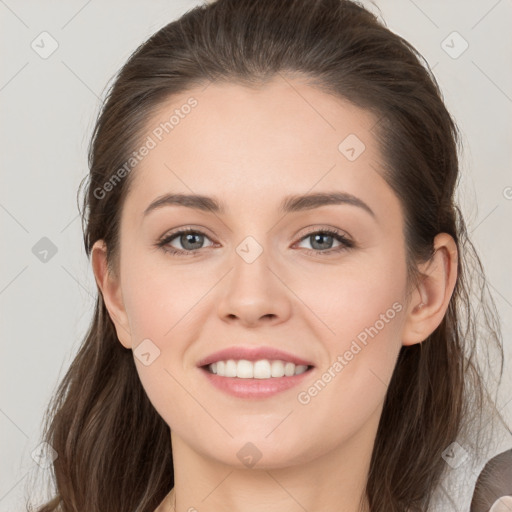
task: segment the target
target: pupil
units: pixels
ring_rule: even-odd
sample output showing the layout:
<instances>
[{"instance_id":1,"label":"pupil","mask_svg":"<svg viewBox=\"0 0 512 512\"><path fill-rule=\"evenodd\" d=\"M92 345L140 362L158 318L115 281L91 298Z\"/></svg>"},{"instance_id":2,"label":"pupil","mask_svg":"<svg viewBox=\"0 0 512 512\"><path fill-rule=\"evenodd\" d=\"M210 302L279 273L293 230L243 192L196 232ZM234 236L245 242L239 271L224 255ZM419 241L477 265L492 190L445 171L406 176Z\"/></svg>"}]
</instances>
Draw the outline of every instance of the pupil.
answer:
<instances>
[{"instance_id":1,"label":"pupil","mask_svg":"<svg viewBox=\"0 0 512 512\"><path fill-rule=\"evenodd\" d=\"M315 234L317 235L313 235L314 239L314 243L316 243L319 238L320 240L324 239L328 239L328 242L332 242L332 235L320 234ZM322 248L327 248L325 247L319 247ZM329 248L331 247L326 247ZM320 244L322 243L320 242ZM325 244L325 241L324 242Z\"/></svg>"},{"instance_id":2,"label":"pupil","mask_svg":"<svg viewBox=\"0 0 512 512\"><path fill-rule=\"evenodd\" d=\"M196 234L192 234L190 233L185 235L186 243L192 243L192 245L194 245L193 238L199 238L199 242L196 242L196 246L197 245L201 246L201 242L200 237L203 235ZM191 248L197 248L195 246ZM186 247L186 244L183 245Z\"/></svg>"}]
</instances>

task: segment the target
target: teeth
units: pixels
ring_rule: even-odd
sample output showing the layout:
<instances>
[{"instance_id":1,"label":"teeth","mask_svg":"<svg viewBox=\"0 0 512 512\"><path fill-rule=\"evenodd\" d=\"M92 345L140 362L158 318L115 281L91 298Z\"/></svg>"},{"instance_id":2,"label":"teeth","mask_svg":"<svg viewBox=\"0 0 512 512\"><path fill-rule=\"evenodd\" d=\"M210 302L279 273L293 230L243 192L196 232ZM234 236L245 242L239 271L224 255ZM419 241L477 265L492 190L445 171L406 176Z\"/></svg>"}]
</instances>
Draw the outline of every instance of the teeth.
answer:
<instances>
[{"instance_id":1,"label":"teeth","mask_svg":"<svg viewBox=\"0 0 512 512\"><path fill-rule=\"evenodd\" d=\"M295 365L294 363L277 360L270 361L265 359L256 361L240 360L236 361L231 359L226 361L220 361L213 363L208 366L210 372L218 375L224 377L250 378L263 379L274 378L286 376L288 377L301 374L307 370L308 366L304 365Z\"/></svg>"},{"instance_id":2,"label":"teeth","mask_svg":"<svg viewBox=\"0 0 512 512\"><path fill-rule=\"evenodd\" d=\"M224 375L227 377L236 377L237 375L237 364L236 362L232 360L227 360L225 366L225 370Z\"/></svg>"}]
</instances>

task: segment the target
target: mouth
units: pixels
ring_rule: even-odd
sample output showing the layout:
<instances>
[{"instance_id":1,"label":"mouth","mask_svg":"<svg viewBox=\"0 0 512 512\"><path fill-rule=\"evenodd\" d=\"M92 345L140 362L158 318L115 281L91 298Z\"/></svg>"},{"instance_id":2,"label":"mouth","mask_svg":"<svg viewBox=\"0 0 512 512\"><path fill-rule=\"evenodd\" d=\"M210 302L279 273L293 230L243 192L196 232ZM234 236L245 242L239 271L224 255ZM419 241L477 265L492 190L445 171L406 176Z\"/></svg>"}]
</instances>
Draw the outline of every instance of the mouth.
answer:
<instances>
[{"instance_id":1,"label":"mouth","mask_svg":"<svg viewBox=\"0 0 512 512\"><path fill-rule=\"evenodd\" d=\"M216 352L202 359L196 364L209 383L219 390L232 396L243 398L266 398L289 389L304 381L314 372L315 368L312 362L288 352L269 346L232 346Z\"/></svg>"},{"instance_id":2,"label":"mouth","mask_svg":"<svg viewBox=\"0 0 512 512\"><path fill-rule=\"evenodd\" d=\"M276 360L222 360L198 367L210 385L228 396L249 400L262 399L268 398L296 387L311 375L316 368L312 365L296 365L290 361Z\"/></svg>"}]
</instances>

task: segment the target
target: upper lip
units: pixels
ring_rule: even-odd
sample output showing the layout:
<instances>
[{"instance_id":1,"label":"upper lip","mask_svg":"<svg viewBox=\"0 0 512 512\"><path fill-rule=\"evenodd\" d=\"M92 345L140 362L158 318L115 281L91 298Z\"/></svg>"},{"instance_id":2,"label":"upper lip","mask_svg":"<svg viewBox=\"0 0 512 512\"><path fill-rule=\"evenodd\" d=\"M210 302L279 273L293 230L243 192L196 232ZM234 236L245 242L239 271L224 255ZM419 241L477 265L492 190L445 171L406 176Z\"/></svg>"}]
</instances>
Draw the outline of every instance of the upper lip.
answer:
<instances>
[{"instance_id":1,"label":"upper lip","mask_svg":"<svg viewBox=\"0 0 512 512\"><path fill-rule=\"evenodd\" d=\"M230 359L237 360L244 360L255 361L264 359L271 360L282 360L287 362L291 362L297 365L314 366L311 362L289 353L276 348L262 346L256 347L233 346L213 353L200 360L197 364L199 366L206 366L212 363L220 361L225 361Z\"/></svg>"}]
</instances>

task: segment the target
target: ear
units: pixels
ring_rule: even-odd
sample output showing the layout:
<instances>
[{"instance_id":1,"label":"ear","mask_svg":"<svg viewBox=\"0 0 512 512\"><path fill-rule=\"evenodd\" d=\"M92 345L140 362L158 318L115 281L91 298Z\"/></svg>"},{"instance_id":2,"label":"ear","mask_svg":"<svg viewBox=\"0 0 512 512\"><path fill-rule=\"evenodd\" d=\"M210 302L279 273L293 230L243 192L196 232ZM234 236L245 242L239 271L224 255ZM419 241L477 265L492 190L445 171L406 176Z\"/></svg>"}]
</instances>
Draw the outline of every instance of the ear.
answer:
<instances>
[{"instance_id":1,"label":"ear","mask_svg":"<svg viewBox=\"0 0 512 512\"><path fill-rule=\"evenodd\" d=\"M105 242L99 239L94 245L91 252L91 260L96 282L102 294L104 302L109 313L111 319L115 326L118 338L122 345L126 348L131 349L132 345L129 322L125 309L122 296L119 278L115 276L111 275L107 267L107 251Z\"/></svg>"},{"instance_id":2,"label":"ear","mask_svg":"<svg viewBox=\"0 0 512 512\"><path fill-rule=\"evenodd\" d=\"M402 344L407 346L422 342L439 326L446 312L456 283L458 262L458 253L456 244L453 238L447 233L439 233L434 240L434 253L431 259L418 267L421 273L420 282L412 292L411 297L407 311L407 315L402 334Z\"/></svg>"}]
</instances>

